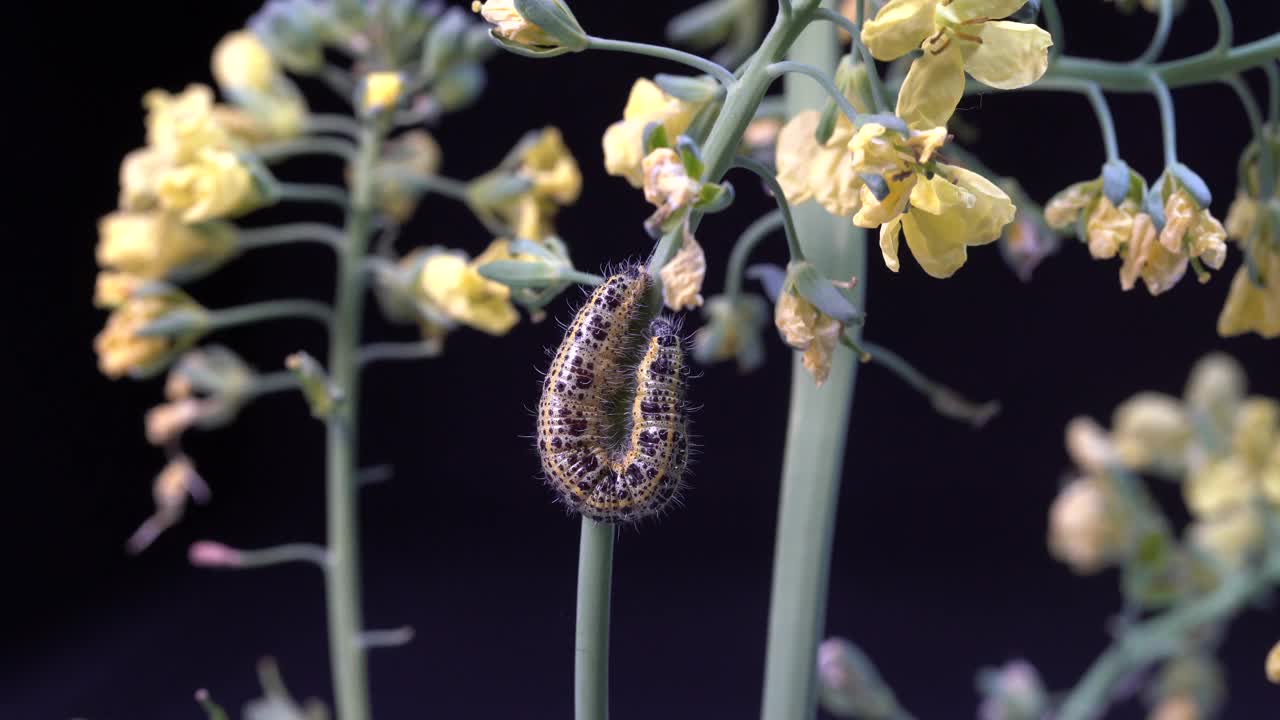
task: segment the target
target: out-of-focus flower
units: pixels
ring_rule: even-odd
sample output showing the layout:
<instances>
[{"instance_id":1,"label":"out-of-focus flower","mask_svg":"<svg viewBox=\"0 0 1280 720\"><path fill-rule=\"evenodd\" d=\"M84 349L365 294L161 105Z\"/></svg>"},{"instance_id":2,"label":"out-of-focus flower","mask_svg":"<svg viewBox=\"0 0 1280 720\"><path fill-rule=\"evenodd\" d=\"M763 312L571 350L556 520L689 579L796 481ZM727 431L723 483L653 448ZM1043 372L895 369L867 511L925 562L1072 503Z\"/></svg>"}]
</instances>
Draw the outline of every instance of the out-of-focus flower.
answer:
<instances>
[{"instance_id":1,"label":"out-of-focus flower","mask_svg":"<svg viewBox=\"0 0 1280 720\"><path fill-rule=\"evenodd\" d=\"M1180 694L1162 699L1152 710L1149 716L1149 720L1201 720L1202 716L1199 706L1193 697L1184 694Z\"/></svg>"},{"instance_id":2,"label":"out-of-focus flower","mask_svg":"<svg viewBox=\"0 0 1280 720\"><path fill-rule=\"evenodd\" d=\"M102 218L98 223L99 240L96 250L97 262L104 271L123 273L143 279L156 279L172 276L191 277L216 268L232 256L236 248L236 229L227 223L214 222L197 225L186 225L169 212L155 210L143 212L116 211Z\"/></svg>"},{"instance_id":3,"label":"out-of-focus flower","mask_svg":"<svg viewBox=\"0 0 1280 720\"><path fill-rule=\"evenodd\" d=\"M693 356L699 363L707 364L732 359L736 360L740 372L747 373L757 368L764 362L764 345L761 332L769 317L768 306L760 297L753 295L741 295L735 298L726 294L709 298L703 310L707 323L694 334Z\"/></svg>"},{"instance_id":4,"label":"out-of-focus flower","mask_svg":"<svg viewBox=\"0 0 1280 720\"><path fill-rule=\"evenodd\" d=\"M486 251L469 262L460 252L439 252L429 255L422 264L418 281L423 299L449 319L493 335L505 335L520 319L517 311L510 301L510 289L506 286L487 279L480 275L476 268L494 260L511 258L508 241L496 239Z\"/></svg>"},{"instance_id":5,"label":"out-of-focus flower","mask_svg":"<svg viewBox=\"0 0 1280 720\"><path fill-rule=\"evenodd\" d=\"M215 47L212 55L211 66L214 78L222 89L242 89L260 93L268 92L280 70L267 48L250 32L238 30L226 34Z\"/></svg>"},{"instance_id":6,"label":"out-of-focus flower","mask_svg":"<svg viewBox=\"0 0 1280 720\"><path fill-rule=\"evenodd\" d=\"M1121 461L1128 467L1139 470L1153 470L1167 474L1176 473L1184 467L1188 448L1193 436L1191 423L1178 399L1161 393L1143 392L1130 398L1117 407L1112 418L1112 439Z\"/></svg>"},{"instance_id":7,"label":"out-of-focus flower","mask_svg":"<svg viewBox=\"0 0 1280 720\"><path fill-rule=\"evenodd\" d=\"M1273 683L1280 684L1280 640L1272 648L1266 657L1265 668L1266 677Z\"/></svg>"},{"instance_id":8,"label":"out-of-focus flower","mask_svg":"<svg viewBox=\"0 0 1280 720\"><path fill-rule=\"evenodd\" d=\"M248 135L255 131L273 139L293 136L301 132L305 123L308 109L304 98L294 83L285 76L265 45L252 32L237 30L225 35L215 48L212 55L211 68L218 86L242 109L248 113L256 127L248 129Z\"/></svg>"},{"instance_id":9,"label":"out-of-focus flower","mask_svg":"<svg viewBox=\"0 0 1280 720\"><path fill-rule=\"evenodd\" d=\"M983 699L978 711L978 720L1039 720L1043 715L1048 704L1047 692L1035 667L1025 660L1012 660L999 668L989 668L979 672L978 685Z\"/></svg>"},{"instance_id":10,"label":"out-of-focus flower","mask_svg":"<svg viewBox=\"0 0 1280 720\"><path fill-rule=\"evenodd\" d=\"M566 5L560 0L540 0L536 4L537 18L547 26L540 26L520 12L512 0L475 0L471 6L473 12L480 13L483 18L494 26L492 30L493 35L509 43L535 51L544 51L560 49L578 51L586 48L587 37Z\"/></svg>"},{"instance_id":11,"label":"out-of-focus flower","mask_svg":"<svg viewBox=\"0 0 1280 720\"><path fill-rule=\"evenodd\" d=\"M1018 207L1012 222L1006 226L1001 236L999 246L1002 256L1007 264L1022 282L1029 282L1035 269L1045 259L1059 249L1060 237L1045 225L1040 217L1033 213Z\"/></svg>"},{"instance_id":12,"label":"out-of-focus flower","mask_svg":"<svg viewBox=\"0 0 1280 720\"><path fill-rule=\"evenodd\" d=\"M1120 457L1105 430L1091 418L1080 416L1068 422L1065 434L1066 447L1073 462L1080 468L1088 473L1098 475L1105 473L1110 465L1119 461Z\"/></svg>"},{"instance_id":13,"label":"out-of-focus flower","mask_svg":"<svg viewBox=\"0 0 1280 720\"><path fill-rule=\"evenodd\" d=\"M701 291L706 271L706 259L704 251L692 233L685 231L681 248L660 270L664 303L669 308L675 311L691 309L702 306L703 302Z\"/></svg>"},{"instance_id":14,"label":"out-of-focus flower","mask_svg":"<svg viewBox=\"0 0 1280 720\"><path fill-rule=\"evenodd\" d=\"M644 178L643 185L645 200L656 207L655 212L646 220L646 228L653 234L660 234L660 228L685 216L697 200L702 189L702 184L697 177L691 177L677 152L667 146L655 149L644 158L642 165Z\"/></svg>"},{"instance_id":15,"label":"out-of-focus flower","mask_svg":"<svg viewBox=\"0 0 1280 720\"><path fill-rule=\"evenodd\" d=\"M398 223L402 224L408 221L415 211L422 194L422 182L436 175L440 168L442 156L440 146L426 130L415 129L404 133L388 141L374 171L376 201L381 209Z\"/></svg>"},{"instance_id":16,"label":"out-of-focus flower","mask_svg":"<svg viewBox=\"0 0 1280 720\"><path fill-rule=\"evenodd\" d=\"M540 242L554 233L554 219L560 208L575 203L581 192L583 177L558 128L548 127L524 137L498 168L472 183L469 193L473 209L510 229L516 237Z\"/></svg>"},{"instance_id":17,"label":"out-of-focus flower","mask_svg":"<svg viewBox=\"0 0 1280 720\"><path fill-rule=\"evenodd\" d=\"M1254 332L1265 338L1280 337L1280 238L1277 234L1273 212L1255 196L1260 192L1255 181L1247 180L1248 187L1239 188L1226 218L1225 227L1228 235L1246 255L1246 262L1236 271L1225 303L1218 320L1218 333L1225 337ZM1256 176L1256 161L1249 166L1249 176Z\"/></svg>"},{"instance_id":18,"label":"out-of-focus flower","mask_svg":"<svg viewBox=\"0 0 1280 720\"><path fill-rule=\"evenodd\" d=\"M1119 510L1106 487L1096 478L1084 477L1072 481L1062 489L1051 505L1049 513L1049 529L1048 542L1051 553L1078 574L1085 575L1096 573L1115 560L1123 547L1124 532Z\"/></svg>"},{"instance_id":19,"label":"out-of-focus flower","mask_svg":"<svg viewBox=\"0 0 1280 720\"><path fill-rule=\"evenodd\" d=\"M259 207L265 199L249 169L233 151L205 148L191 161L170 170L160 176L156 189L160 205L167 210L178 213L184 222L195 223L216 219L236 217Z\"/></svg>"},{"instance_id":20,"label":"out-of-focus flower","mask_svg":"<svg viewBox=\"0 0 1280 720\"><path fill-rule=\"evenodd\" d=\"M965 70L978 81L995 88L1012 89L1028 85L1039 79L1047 69L1049 48L1053 43L1048 32L1032 24L999 20L1020 8L1026 0L975 0L971 2L953 3L942 0L889 0L862 28L861 39L873 56L888 62L919 48L924 53L913 61L899 93L896 114L915 129L945 126L963 95Z\"/></svg>"},{"instance_id":21,"label":"out-of-focus flower","mask_svg":"<svg viewBox=\"0 0 1280 720\"><path fill-rule=\"evenodd\" d=\"M95 338L94 345L101 372L108 377L114 379L125 375L144 376L167 365L176 354L194 342L202 332L203 319L207 313L187 295L175 289L165 289L145 294L135 292L111 313L104 328ZM149 325L162 319L181 319L182 330L171 334L143 334L143 330Z\"/></svg>"},{"instance_id":22,"label":"out-of-focus flower","mask_svg":"<svg viewBox=\"0 0 1280 720\"><path fill-rule=\"evenodd\" d=\"M653 82L643 77L634 83L623 112L623 119L612 124L602 137L607 174L626 178L633 187L640 188L643 183L642 162L645 156L643 139L645 127L651 123L660 123L669 138L674 138L684 133L705 104L686 101L667 94Z\"/></svg>"},{"instance_id":23,"label":"out-of-focus flower","mask_svg":"<svg viewBox=\"0 0 1280 720\"><path fill-rule=\"evenodd\" d=\"M900 713L896 699L866 654L851 642L842 638L834 637L823 641L818 649L818 665L819 699L824 710L838 717L865 718L890 718Z\"/></svg>"},{"instance_id":24,"label":"out-of-focus flower","mask_svg":"<svg viewBox=\"0 0 1280 720\"><path fill-rule=\"evenodd\" d=\"M156 476L153 488L155 511L135 532L128 540L127 547L132 552L140 552L151 544L160 533L176 524L181 518L185 510L188 497L202 503L208 500L209 491L190 459L184 455L177 455Z\"/></svg>"},{"instance_id":25,"label":"out-of-focus flower","mask_svg":"<svg viewBox=\"0 0 1280 720\"><path fill-rule=\"evenodd\" d=\"M399 102L404 86L404 79L400 73L392 71L380 71L370 73L364 78L361 102L362 108L367 112L379 112L392 108Z\"/></svg>"},{"instance_id":26,"label":"out-of-focus flower","mask_svg":"<svg viewBox=\"0 0 1280 720\"><path fill-rule=\"evenodd\" d=\"M852 125L841 115L831 135L825 143L818 143L815 136L821 114L815 110L800 112L783 126L778 136L775 156L779 183L789 203L796 205L812 198L833 215L851 217L861 206L860 195L864 181L855 171L846 145L853 134Z\"/></svg>"},{"instance_id":27,"label":"out-of-focus flower","mask_svg":"<svg viewBox=\"0 0 1280 720\"><path fill-rule=\"evenodd\" d=\"M1210 269L1220 269L1226 258L1226 229L1207 209L1202 208L1186 189L1177 187L1169 193L1164 205L1165 223L1159 234L1160 245L1170 253L1180 253L1199 260ZM1202 283L1208 280L1208 273L1198 273Z\"/></svg>"}]
</instances>

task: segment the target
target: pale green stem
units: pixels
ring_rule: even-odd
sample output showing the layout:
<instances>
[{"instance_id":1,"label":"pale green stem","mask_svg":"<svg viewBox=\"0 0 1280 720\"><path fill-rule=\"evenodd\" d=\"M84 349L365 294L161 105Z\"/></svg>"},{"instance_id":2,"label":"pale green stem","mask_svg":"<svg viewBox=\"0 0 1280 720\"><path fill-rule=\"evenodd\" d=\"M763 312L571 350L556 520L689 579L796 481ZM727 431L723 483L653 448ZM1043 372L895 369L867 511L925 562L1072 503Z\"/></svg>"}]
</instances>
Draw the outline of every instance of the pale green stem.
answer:
<instances>
[{"instance_id":1,"label":"pale green stem","mask_svg":"<svg viewBox=\"0 0 1280 720\"><path fill-rule=\"evenodd\" d=\"M1185 638L1208 625L1232 617L1267 589L1270 584L1280 581L1280 556L1273 552L1267 566L1249 573L1243 572L1226 577L1212 593L1129 628L1113 645L1098 658L1078 684L1069 692L1054 720L1092 720L1103 716L1118 683L1140 669L1177 653L1183 646Z\"/></svg>"},{"instance_id":2,"label":"pale green stem","mask_svg":"<svg viewBox=\"0 0 1280 720\"><path fill-rule=\"evenodd\" d=\"M727 265L725 290L727 295L735 299L741 295L743 278L747 262L754 249L770 234L785 225L781 209L775 209L755 220L742 234L732 249Z\"/></svg>"},{"instance_id":3,"label":"pale green stem","mask_svg":"<svg viewBox=\"0 0 1280 720\"><path fill-rule=\"evenodd\" d=\"M301 222L272 226L243 229L238 232L237 245L239 250L249 250L293 243L316 242L328 245L339 251L345 243L345 235L334 226L323 223Z\"/></svg>"},{"instance_id":4,"label":"pale green stem","mask_svg":"<svg viewBox=\"0 0 1280 720\"><path fill-rule=\"evenodd\" d=\"M1115 92L1149 92L1151 86L1149 76L1153 72L1171 88L1214 82L1222 76L1235 73L1271 62L1280 55L1280 32L1258 40L1234 47L1224 53L1209 51L1178 60L1148 65L1085 59L1063 56L1054 60L1044 78L1072 78L1097 82L1102 89Z\"/></svg>"},{"instance_id":5,"label":"pale green stem","mask_svg":"<svg viewBox=\"0 0 1280 720\"><path fill-rule=\"evenodd\" d=\"M1268 123L1274 124L1280 122L1280 70L1275 62L1269 62L1261 66L1267 79L1268 85Z\"/></svg>"},{"instance_id":6,"label":"pale green stem","mask_svg":"<svg viewBox=\"0 0 1280 720\"><path fill-rule=\"evenodd\" d=\"M886 347L865 340L860 344L870 357L870 361L887 369L912 388L927 398L938 413L950 418L964 422L976 427L986 424L1000 409L999 402L977 403L970 402L951 388L928 377L900 355Z\"/></svg>"},{"instance_id":7,"label":"pale green stem","mask_svg":"<svg viewBox=\"0 0 1280 720\"><path fill-rule=\"evenodd\" d=\"M1210 0L1218 26L1218 37L1212 52L1219 54L1227 52L1232 46L1234 39L1234 32L1232 16L1224 0Z\"/></svg>"},{"instance_id":8,"label":"pale green stem","mask_svg":"<svg viewBox=\"0 0 1280 720\"><path fill-rule=\"evenodd\" d=\"M828 8L820 8L815 15L815 19L825 20L834 24L848 32L866 70L867 78L876 112L887 112L889 105L883 84L873 57L860 39L860 31L863 21L864 5L860 1L856 10L856 20L851 21L842 14Z\"/></svg>"},{"instance_id":9,"label":"pale green stem","mask_svg":"<svg viewBox=\"0 0 1280 720\"><path fill-rule=\"evenodd\" d=\"M397 179L416 189L436 194L465 203L468 202L467 191L468 183L454 179L441 176L405 175Z\"/></svg>"},{"instance_id":10,"label":"pale green stem","mask_svg":"<svg viewBox=\"0 0 1280 720\"><path fill-rule=\"evenodd\" d=\"M361 129L358 154L352 173L350 206L346 222L347 242L339 258L334 322L328 357L328 369L331 383L343 396L326 418L327 434L327 545L331 554L330 570L326 575L330 657L335 693L337 720L369 720L369 707L366 651L360 640L363 629L360 589L359 512L357 485L357 424L359 401L358 351L366 285L364 260L369 240L373 200L373 173L386 129L380 121L370 120Z\"/></svg>"},{"instance_id":11,"label":"pale green stem","mask_svg":"<svg viewBox=\"0 0 1280 720\"><path fill-rule=\"evenodd\" d=\"M335 94L348 103L352 102L355 90L355 83L349 72L338 66L326 63L321 69L318 76Z\"/></svg>"},{"instance_id":12,"label":"pale green stem","mask_svg":"<svg viewBox=\"0 0 1280 720\"><path fill-rule=\"evenodd\" d=\"M727 88L732 86L735 82L733 73L714 61L689 53L666 47L634 42L607 39L589 36L587 49L624 52L658 58L682 64L710 75Z\"/></svg>"},{"instance_id":13,"label":"pale green stem","mask_svg":"<svg viewBox=\"0 0 1280 720\"><path fill-rule=\"evenodd\" d=\"M290 201L331 204L343 209L347 208L349 200L346 189L339 186L319 184L295 183L277 183L275 187L276 198L281 201Z\"/></svg>"},{"instance_id":14,"label":"pale green stem","mask_svg":"<svg viewBox=\"0 0 1280 720\"><path fill-rule=\"evenodd\" d=\"M608 676L611 579L615 530L613 525L594 521L583 516L581 523L575 642L575 720L606 720L608 716Z\"/></svg>"},{"instance_id":15,"label":"pale green stem","mask_svg":"<svg viewBox=\"0 0 1280 720\"><path fill-rule=\"evenodd\" d=\"M327 569L329 561L328 551L322 546L309 543L291 543L271 547L252 550L236 550L238 562L233 566L227 566L236 569L251 569L295 562L304 562L314 564L322 569Z\"/></svg>"},{"instance_id":16,"label":"pale green stem","mask_svg":"<svg viewBox=\"0 0 1280 720\"><path fill-rule=\"evenodd\" d=\"M1132 62L1136 64L1145 64L1156 60L1163 51L1172 25L1173 13L1173 0L1160 0L1157 21L1157 25L1149 45L1141 55Z\"/></svg>"},{"instance_id":17,"label":"pale green stem","mask_svg":"<svg viewBox=\"0 0 1280 720\"><path fill-rule=\"evenodd\" d=\"M806 76L814 80L837 105L850 122L857 125L859 121L859 114L842 92L837 88L828 73L822 71L808 64L794 61L782 61L770 65L767 69L770 74L776 78L788 73L793 73Z\"/></svg>"},{"instance_id":18,"label":"pale green stem","mask_svg":"<svg viewBox=\"0 0 1280 720\"><path fill-rule=\"evenodd\" d=\"M746 157L740 156L734 159L734 166L751 171L761 179L774 197L781 214L787 240L790 257L791 261L799 261L804 260L804 254L800 244L790 206L780 185L772 172L756 160Z\"/></svg>"},{"instance_id":19,"label":"pale green stem","mask_svg":"<svg viewBox=\"0 0 1280 720\"><path fill-rule=\"evenodd\" d=\"M1042 0L1041 9L1054 44L1050 49L1050 59L1056 59L1064 51L1065 39L1065 32L1061 14L1057 4L1056 0Z\"/></svg>"},{"instance_id":20,"label":"pale green stem","mask_svg":"<svg viewBox=\"0 0 1280 720\"><path fill-rule=\"evenodd\" d=\"M784 20L789 20L794 12L790 0L779 0L779 9Z\"/></svg>"},{"instance_id":21,"label":"pale green stem","mask_svg":"<svg viewBox=\"0 0 1280 720\"><path fill-rule=\"evenodd\" d=\"M358 121L347 115L339 114L315 113L308 116L306 120L306 129L311 132L324 133L333 133L343 135L353 139L358 138L360 133L361 127Z\"/></svg>"},{"instance_id":22,"label":"pale green stem","mask_svg":"<svg viewBox=\"0 0 1280 720\"><path fill-rule=\"evenodd\" d=\"M412 360L436 357L440 354L441 348L440 344L426 341L415 342L386 342L367 344L360 349L358 362L361 367L377 362L389 360Z\"/></svg>"},{"instance_id":23,"label":"pale green stem","mask_svg":"<svg viewBox=\"0 0 1280 720\"><path fill-rule=\"evenodd\" d=\"M318 155L335 157L349 163L357 150L351 141L333 137L309 136L267 143L254 147L251 152L264 162L269 163L286 160L303 155Z\"/></svg>"},{"instance_id":24,"label":"pale green stem","mask_svg":"<svg viewBox=\"0 0 1280 720\"><path fill-rule=\"evenodd\" d=\"M303 318L316 320L328 326L333 322L333 312L329 306L321 302L302 299L283 299L259 302L208 311L208 330L216 330L279 319Z\"/></svg>"},{"instance_id":25,"label":"pale green stem","mask_svg":"<svg viewBox=\"0 0 1280 720\"><path fill-rule=\"evenodd\" d=\"M807 720L816 716L816 650L824 628L831 548L857 360L850 350L840 345L835 351L828 380L820 389L798 360L793 361L791 398L773 567L762 712L763 720ZM865 240L846 219L831 216L813 202L795 209L800 241L808 257L830 277L865 279ZM791 51L794 60L819 68L834 68L837 56L836 37L829 27L817 26L809 29ZM820 106L824 99L814 86L787 80L786 95L790 113ZM858 282L853 302L861 308L865 282ZM860 329L855 326L849 330L856 341Z\"/></svg>"},{"instance_id":26,"label":"pale green stem","mask_svg":"<svg viewBox=\"0 0 1280 720\"><path fill-rule=\"evenodd\" d=\"M1177 137L1175 109L1171 93L1168 86L1161 80L1157 74L1151 73L1150 78L1151 89L1159 108L1161 123L1165 162L1166 166L1171 166L1177 163Z\"/></svg>"},{"instance_id":27,"label":"pale green stem","mask_svg":"<svg viewBox=\"0 0 1280 720\"><path fill-rule=\"evenodd\" d=\"M1250 126L1259 145L1259 197L1268 198L1273 195L1275 182L1275 159L1266 143L1264 133L1264 122L1261 110L1254 96L1242 79L1238 75L1223 78L1222 82L1227 85L1236 93L1247 116Z\"/></svg>"},{"instance_id":28,"label":"pale green stem","mask_svg":"<svg viewBox=\"0 0 1280 720\"><path fill-rule=\"evenodd\" d=\"M379 630L366 630L360 636L360 644L366 649L373 649L397 647L405 645L412 641L415 635L415 630L411 627L405 626L398 628Z\"/></svg>"},{"instance_id":29,"label":"pale green stem","mask_svg":"<svg viewBox=\"0 0 1280 720\"><path fill-rule=\"evenodd\" d=\"M247 393L252 397L258 397L279 392L295 390L299 388L300 382L298 376L292 371L287 370L255 375Z\"/></svg>"}]
</instances>

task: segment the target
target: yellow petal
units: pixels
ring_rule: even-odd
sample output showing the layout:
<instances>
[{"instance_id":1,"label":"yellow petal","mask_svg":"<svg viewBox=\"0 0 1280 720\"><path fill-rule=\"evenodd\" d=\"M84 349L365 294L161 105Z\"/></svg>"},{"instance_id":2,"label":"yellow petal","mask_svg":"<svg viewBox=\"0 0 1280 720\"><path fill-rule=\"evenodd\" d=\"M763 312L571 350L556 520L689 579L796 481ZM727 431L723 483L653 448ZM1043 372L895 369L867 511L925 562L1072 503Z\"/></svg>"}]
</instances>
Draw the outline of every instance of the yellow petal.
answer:
<instances>
[{"instance_id":1,"label":"yellow petal","mask_svg":"<svg viewBox=\"0 0 1280 720\"><path fill-rule=\"evenodd\" d=\"M1048 59L1048 48L1053 44L1050 34L1037 26L1025 23L1001 21L983 23L981 36L982 42L965 60L965 69L977 80L991 87L1002 89L1012 89L1027 86L1039 79L1047 69Z\"/></svg>"},{"instance_id":2,"label":"yellow petal","mask_svg":"<svg viewBox=\"0 0 1280 720\"><path fill-rule=\"evenodd\" d=\"M778 181L788 202L794 205L804 202L813 196L808 181L810 164L820 148L815 137L816 128L820 120L820 113L814 109L799 113L784 125L778 135L775 156Z\"/></svg>"},{"instance_id":3,"label":"yellow petal","mask_svg":"<svg viewBox=\"0 0 1280 720\"><path fill-rule=\"evenodd\" d=\"M703 302L701 291L706 269L706 259L703 249L692 234L685 232L681 248L669 262L661 269L660 274L663 284L664 305L675 311L690 309L702 306Z\"/></svg>"},{"instance_id":4,"label":"yellow petal","mask_svg":"<svg viewBox=\"0 0 1280 720\"><path fill-rule=\"evenodd\" d=\"M902 221L898 216L880 226L880 246L885 264L892 271L897 273L900 269L900 262L898 257L899 249L899 240Z\"/></svg>"},{"instance_id":5,"label":"yellow petal","mask_svg":"<svg viewBox=\"0 0 1280 720\"><path fill-rule=\"evenodd\" d=\"M1005 226L1012 222L1016 214L1016 208L1009 196L1000 188L981 175L960 167L940 164L937 167L948 176L956 185L974 197L976 201L972 209L971 232L967 241L968 245L980 245L995 241Z\"/></svg>"},{"instance_id":6,"label":"yellow petal","mask_svg":"<svg viewBox=\"0 0 1280 720\"><path fill-rule=\"evenodd\" d=\"M899 93L896 114L913 129L923 130L946 125L963 95L964 84L963 57L957 43L953 43L939 54L927 52L913 61Z\"/></svg>"},{"instance_id":7,"label":"yellow petal","mask_svg":"<svg viewBox=\"0 0 1280 720\"><path fill-rule=\"evenodd\" d=\"M948 8L962 21L980 17L996 19L1004 18L1012 14L1026 4L1026 0L956 0Z\"/></svg>"},{"instance_id":8,"label":"yellow petal","mask_svg":"<svg viewBox=\"0 0 1280 720\"><path fill-rule=\"evenodd\" d=\"M893 60L918 48L923 40L934 31L934 11L938 0L889 0L874 17L865 21L860 36L864 44L875 58L884 61Z\"/></svg>"},{"instance_id":9,"label":"yellow petal","mask_svg":"<svg viewBox=\"0 0 1280 720\"><path fill-rule=\"evenodd\" d=\"M1259 288L1249 279L1247 267L1241 267L1236 274L1218 320L1217 329L1219 335L1227 337L1254 332L1267 339L1280 337L1280 254L1266 253L1270 260L1266 269L1267 287Z\"/></svg>"},{"instance_id":10,"label":"yellow petal","mask_svg":"<svg viewBox=\"0 0 1280 720\"><path fill-rule=\"evenodd\" d=\"M952 218L918 211L913 208L902 216L902 224L908 245L917 261L926 273L940 279L950 276L963 265L967 257L964 229L960 223L956 223Z\"/></svg>"}]
</instances>

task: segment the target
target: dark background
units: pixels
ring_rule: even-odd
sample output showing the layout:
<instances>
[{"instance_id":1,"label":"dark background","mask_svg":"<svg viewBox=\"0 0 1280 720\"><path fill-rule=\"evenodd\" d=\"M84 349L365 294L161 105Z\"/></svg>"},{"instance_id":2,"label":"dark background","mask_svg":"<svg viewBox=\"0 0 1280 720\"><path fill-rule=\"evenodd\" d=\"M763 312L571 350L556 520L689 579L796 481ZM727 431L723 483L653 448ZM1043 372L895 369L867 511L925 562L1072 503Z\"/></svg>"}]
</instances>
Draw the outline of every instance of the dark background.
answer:
<instances>
[{"instance_id":1,"label":"dark background","mask_svg":"<svg viewBox=\"0 0 1280 720\"><path fill-rule=\"evenodd\" d=\"M203 686L233 710L255 693L254 660L273 653L298 696L328 695L322 585L310 566L216 573L187 566L188 543L210 537L244 548L323 537L321 429L295 395L274 395L247 409L232 428L190 436L186 444L216 494L139 558L124 555L123 540L151 510L150 484L164 457L142 438L142 413L161 398L159 383L108 382L97 373L91 343L105 316L91 307L96 218L114 208L118 159L144 140L139 99L146 89L208 82L207 55L221 34L243 23L254 2L18 6L10 10L6 142L10 188L3 218L7 307L4 404L10 421L6 456L0 718L199 718L191 693ZM1205 287L1189 279L1161 298L1119 291L1116 262L1096 263L1072 240L1025 286L1004 266L994 246L974 250L965 268L946 283L930 279L909 259L894 276L871 250L868 335L974 398L1000 398L1005 412L980 433L933 415L925 401L877 366L862 372L850 431L830 591L828 630L861 643L911 710L923 718L971 717L977 704L973 671L1017 657L1032 659L1053 689L1069 688L1107 642L1103 625L1120 604L1115 573L1080 580L1047 556L1045 512L1068 468L1061 428L1076 413L1106 419L1114 405L1141 388L1178 393L1193 361L1208 350L1225 349L1246 365L1255 391L1280 396L1279 347L1252 336L1221 341L1213 327L1240 254ZM556 322L523 323L505 339L458 331L440 360L379 366L367 376L362 461L395 464L396 478L363 492L366 615L370 627L413 625L419 636L410 646L371 654L372 689L377 717L568 717L571 711L574 593L578 524L550 503L529 438L544 348L559 342ZM617 546L612 651L613 717L750 717L759 704L772 544L787 399L789 354L770 336L768 365L748 377L725 365L708 369L692 388L701 451L684 508L658 524L623 531ZM550 123L561 126L587 177L582 199L558 223L583 269L648 252L641 194L603 172L598 138L620 112L633 78L679 68L638 57L601 53L537 62L502 55L491 62L491 88L477 105L433 129L445 149L445 174L466 179L494 165L524 130ZM1103 158L1094 118L1081 97L1034 93L966 99L960 116L983 129L976 148L994 170L1016 175L1039 200L1073 181L1095 176ZM1228 88L1177 91L1181 157L1213 186L1218 218L1234 193L1234 163L1249 134L1245 118ZM328 296L333 261L324 248L255 251L192 289L211 308L269 297ZM1263 654L1280 635L1276 616L1254 610L1236 622L1222 650L1230 671L1230 718L1274 718L1280 692L1262 679ZM1147 14L1125 17L1096 0L1065 2L1069 53L1125 60L1142 51L1154 22ZM582 2L573 4L583 24L597 35L659 42L663 21L687 2ZM1113 97L1124 158L1153 180L1162 165L1155 102L1141 95ZM219 336L260 368L273 369L295 348L322 351L322 334L306 323L276 323ZM464 211L436 198L422 207L401 245L440 243L479 252L491 238ZM767 201L750 180L738 177L739 204L705 223L699 237L711 257L708 291L720 287L729 246ZM1196 0L1173 30L1169 57L1211 46L1215 26L1207 3ZM1268 2L1233 2L1239 43L1280 30L1280 13ZM291 178L337 177L338 167L290 165ZM410 338L370 312L369 337ZM319 109L339 110L322 88L307 86ZM567 318L570 298L552 304L552 317ZM760 256L782 260L779 237ZM1141 717L1136 703L1114 717Z\"/></svg>"}]
</instances>

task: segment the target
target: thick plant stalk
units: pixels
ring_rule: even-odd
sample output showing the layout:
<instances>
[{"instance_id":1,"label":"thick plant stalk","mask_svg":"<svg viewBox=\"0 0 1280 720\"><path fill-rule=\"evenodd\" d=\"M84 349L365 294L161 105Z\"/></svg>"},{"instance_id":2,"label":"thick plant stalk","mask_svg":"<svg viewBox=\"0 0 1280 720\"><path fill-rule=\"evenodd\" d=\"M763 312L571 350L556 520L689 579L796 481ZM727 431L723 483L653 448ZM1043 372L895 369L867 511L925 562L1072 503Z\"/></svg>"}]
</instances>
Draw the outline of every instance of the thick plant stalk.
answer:
<instances>
[{"instance_id":1,"label":"thick plant stalk","mask_svg":"<svg viewBox=\"0 0 1280 720\"><path fill-rule=\"evenodd\" d=\"M815 716L817 699L816 656L825 620L830 555L846 437L857 364L854 354L843 346L836 347L829 379L820 389L796 358L792 373L792 389L774 558L762 715L765 720L801 720ZM845 219L833 217L812 203L796 208L796 219L804 254L833 279L859 278L858 291L864 289L865 249L861 233ZM834 68L837 58L836 36L830 24L816 24L809 27L792 48L790 58L824 70ZM821 106L827 96L808 78L787 77L785 89L788 115Z\"/></svg>"},{"instance_id":2,"label":"thick plant stalk","mask_svg":"<svg viewBox=\"0 0 1280 720\"><path fill-rule=\"evenodd\" d=\"M615 528L612 524L598 523L584 516L581 526L575 642L575 719L580 720L605 720L608 716L608 659L612 563Z\"/></svg>"},{"instance_id":3,"label":"thick plant stalk","mask_svg":"<svg viewBox=\"0 0 1280 720\"><path fill-rule=\"evenodd\" d=\"M331 381L341 395L327 419L327 542L331 559L326 576L328 626L332 680L335 686L336 720L368 720L370 713L368 694L366 652L360 640L363 627L360 592L358 489L356 466L359 383L358 353L365 286L363 262L369 240L372 197L372 170L381 146L384 131L371 119L362 129L352 179L350 203L346 227L346 243L339 254L338 283L328 362Z\"/></svg>"}]
</instances>

